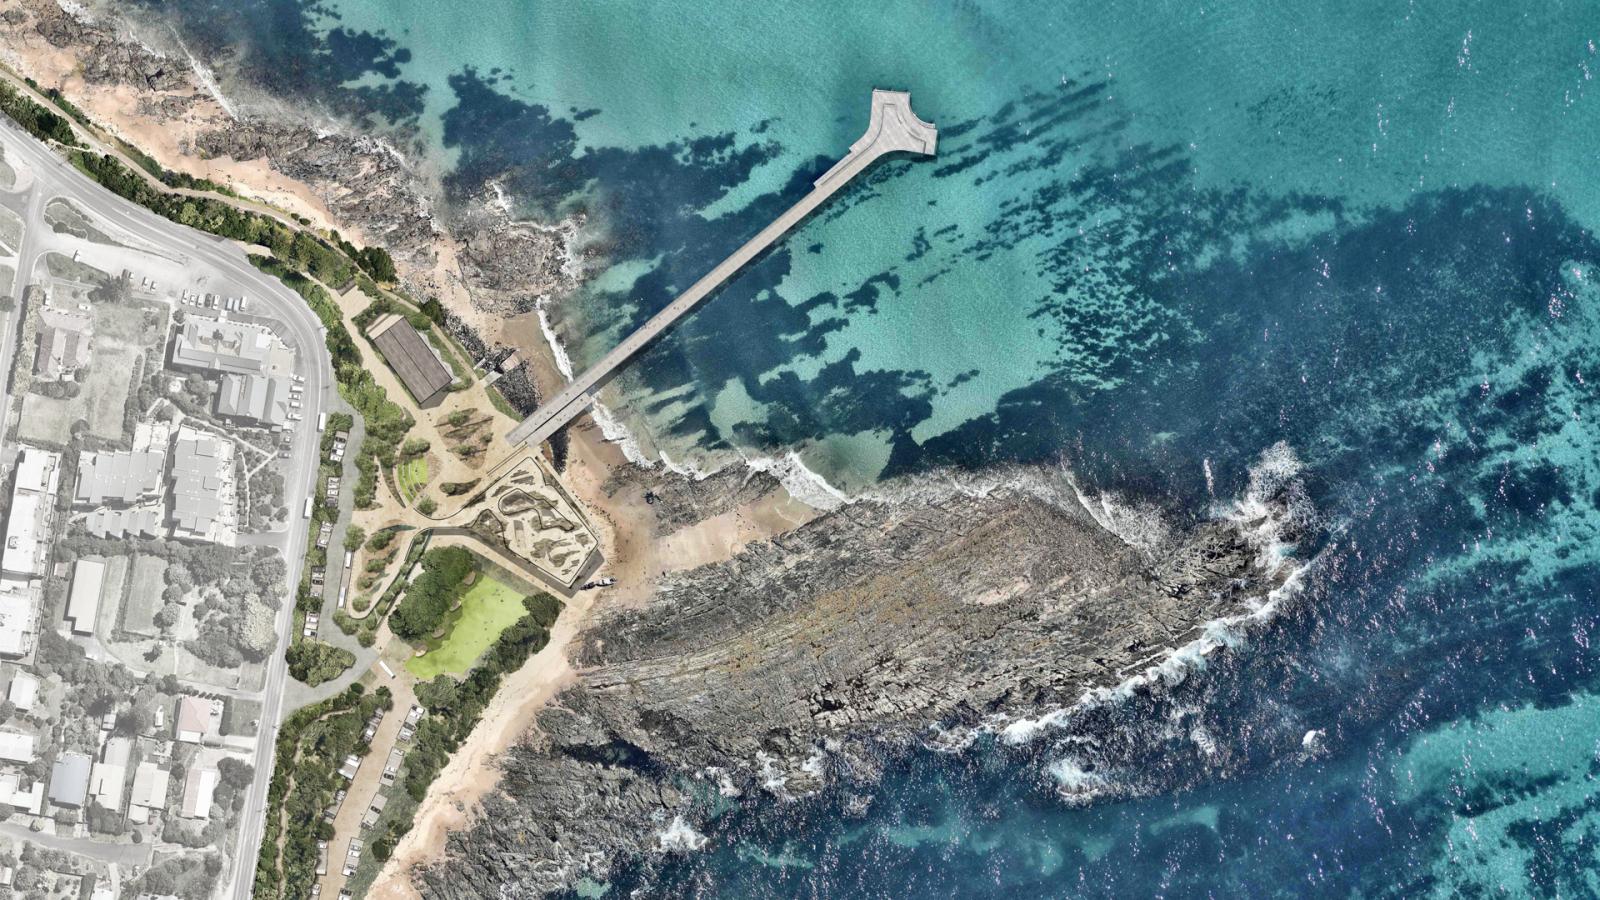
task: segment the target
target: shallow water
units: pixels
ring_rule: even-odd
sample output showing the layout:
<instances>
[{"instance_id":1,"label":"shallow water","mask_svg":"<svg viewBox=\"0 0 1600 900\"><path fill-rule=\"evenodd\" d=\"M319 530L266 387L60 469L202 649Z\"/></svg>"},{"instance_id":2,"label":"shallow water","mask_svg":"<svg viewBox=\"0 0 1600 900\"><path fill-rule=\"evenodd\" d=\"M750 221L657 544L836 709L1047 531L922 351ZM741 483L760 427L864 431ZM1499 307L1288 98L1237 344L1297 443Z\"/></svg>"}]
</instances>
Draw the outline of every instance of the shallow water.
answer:
<instances>
[{"instance_id":1,"label":"shallow water","mask_svg":"<svg viewBox=\"0 0 1600 900\"><path fill-rule=\"evenodd\" d=\"M1159 505L1172 521L1221 514L1285 447L1320 521L1298 540L1305 585L1288 612L1178 686L1079 711L1020 747L984 739L963 753L898 759L869 800L768 801L717 819L703 848L641 874L652 892L711 896L1590 895L1600 893L1595 561L1600 483L1591 381L1600 375L1596 288L1600 99L1590 99L1600 28L1587 4L1115 4L590 4L323 2L337 20L290 2L256 0L180 23L199 53L239 42L239 79L415 128L462 203L495 178L530 216L585 210L610 268L550 312L578 363L593 358L791 202L861 131L871 86L910 88L917 111L942 129L938 160L883 164L641 357L610 399L644 442L694 466L799 449L808 467L856 491L887 476L1038 461L1066 464L1089 490Z\"/></svg>"}]
</instances>

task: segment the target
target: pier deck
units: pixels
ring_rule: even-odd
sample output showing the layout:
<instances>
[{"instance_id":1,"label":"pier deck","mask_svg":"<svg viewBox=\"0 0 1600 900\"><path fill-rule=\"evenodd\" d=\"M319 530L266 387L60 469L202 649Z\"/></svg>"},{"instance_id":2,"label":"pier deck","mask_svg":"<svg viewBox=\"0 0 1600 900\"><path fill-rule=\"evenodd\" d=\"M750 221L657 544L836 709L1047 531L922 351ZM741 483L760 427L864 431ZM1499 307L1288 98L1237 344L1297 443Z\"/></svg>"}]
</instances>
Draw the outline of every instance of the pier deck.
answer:
<instances>
[{"instance_id":1,"label":"pier deck","mask_svg":"<svg viewBox=\"0 0 1600 900\"><path fill-rule=\"evenodd\" d=\"M690 287L511 431L508 437L513 444L526 443L536 447L589 407L598 388L623 364L716 289L882 156L896 151L931 156L936 152L937 128L914 115L907 92L873 90L869 127L843 158L815 181L810 192Z\"/></svg>"}]
</instances>

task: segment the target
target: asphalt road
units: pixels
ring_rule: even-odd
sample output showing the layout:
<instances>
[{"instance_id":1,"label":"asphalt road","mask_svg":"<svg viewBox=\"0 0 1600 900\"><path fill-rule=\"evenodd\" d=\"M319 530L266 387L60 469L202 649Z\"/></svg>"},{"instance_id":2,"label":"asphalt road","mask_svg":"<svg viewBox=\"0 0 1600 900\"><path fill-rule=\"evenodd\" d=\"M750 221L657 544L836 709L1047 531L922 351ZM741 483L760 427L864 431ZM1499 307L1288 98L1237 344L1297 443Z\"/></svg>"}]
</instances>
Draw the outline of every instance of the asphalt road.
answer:
<instances>
[{"instance_id":1,"label":"asphalt road","mask_svg":"<svg viewBox=\"0 0 1600 900\"><path fill-rule=\"evenodd\" d=\"M187 265L202 265L213 270L250 298L256 313L276 319L284 328L279 332L298 350L299 369L306 379L306 397L318 399L295 430L286 482L291 520L278 545L288 565L288 586L277 620L279 646L268 662L260 730L256 745L255 778L249 790L226 890L218 895L248 900L263 829L267 794L287 672L283 652L291 637L293 614L293 585L298 585L304 563L307 523L299 514L313 485L320 448L314 420L318 412L329 408L337 395L321 323L300 297L254 267L236 244L175 224L102 188L6 119L1 124L8 158L20 158L35 174L33 202L41 209L46 197L67 197L94 217L127 230L168 251L179 253ZM26 223L25 235L45 226L36 218ZM0 338L10 335L18 315L11 315ZM9 356L13 349L8 339L4 353Z\"/></svg>"}]
</instances>

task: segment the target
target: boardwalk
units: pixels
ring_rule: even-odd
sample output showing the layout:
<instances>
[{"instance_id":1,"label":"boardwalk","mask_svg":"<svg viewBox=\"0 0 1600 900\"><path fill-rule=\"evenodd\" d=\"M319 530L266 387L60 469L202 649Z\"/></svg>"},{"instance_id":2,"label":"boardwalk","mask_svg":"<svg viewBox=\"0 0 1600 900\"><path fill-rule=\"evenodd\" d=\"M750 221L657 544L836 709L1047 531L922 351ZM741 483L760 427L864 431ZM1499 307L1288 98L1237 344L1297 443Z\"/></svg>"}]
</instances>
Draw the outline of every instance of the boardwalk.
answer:
<instances>
[{"instance_id":1,"label":"boardwalk","mask_svg":"<svg viewBox=\"0 0 1600 900\"><path fill-rule=\"evenodd\" d=\"M852 145L848 154L814 182L813 190L670 303L594 365L512 430L508 439L514 444L525 442L536 447L588 408L597 389L623 364L728 279L765 250L879 158L889 153L902 152L932 156L936 150L937 128L917 118L911 109L909 93L874 89L868 127L864 135Z\"/></svg>"}]
</instances>

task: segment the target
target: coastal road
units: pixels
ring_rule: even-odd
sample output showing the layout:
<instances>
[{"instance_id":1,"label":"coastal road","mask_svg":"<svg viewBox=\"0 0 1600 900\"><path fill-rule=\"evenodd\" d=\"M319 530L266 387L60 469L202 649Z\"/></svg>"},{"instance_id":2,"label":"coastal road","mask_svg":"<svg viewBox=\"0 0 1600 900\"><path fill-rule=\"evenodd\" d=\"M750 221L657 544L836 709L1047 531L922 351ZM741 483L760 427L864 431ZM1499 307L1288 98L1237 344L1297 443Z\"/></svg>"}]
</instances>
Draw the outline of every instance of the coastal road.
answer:
<instances>
[{"instance_id":1,"label":"coastal road","mask_svg":"<svg viewBox=\"0 0 1600 900\"><path fill-rule=\"evenodd\" d=\"M92 216L176 253L189 269L207 268L248 296L258 312L277 320L287 333L282 335L298 350L298 366L306 379L307 417L296 427L291 450L291 463L285 475L290 520L279 545L288 567L288 586L276 622L280 643L268 662L256 748L255 777L249 788L225 895L248 900L265 819L264 814L287 672L283 651L291 638L294 592L303 571L308 522L298 514L311 491L321 445L313 421L318 411L329 408L335 397L331 361L320 322L300 297L250 264L238 244L180 226L123 199L87 178L41 143L4 120L7 153L20 157L34 170L36 197L63 196L78 204ZM29 221L29 230L39 226Z\"/></svg>"},{"instance_id":2,"label":"coastal road","mask_svg":"<svg viewBox=\"0 0 1600 900\"><path fill-rule=\"evenodd\" d=\"M12 309L4 314L4 325L0 327L0 377L0 407L0 417L9 412L12 399L10 391L12 380L9 376L15 363L23 318L23 296L42 248L44 191L39 188L37 180L29 176L30 184L20 193L12 196L23 198L23 202L16 205L6 204L23 218L23 232L16 260L16 270L11 291ZM8 133L7 147L30 140L28 136L13 127ZM19 155L8 151L8 158ZM4 432L4 424L0 422L0 432ZM8 126L13 124L6 120Z\"/></svg>"}]
</instances>

